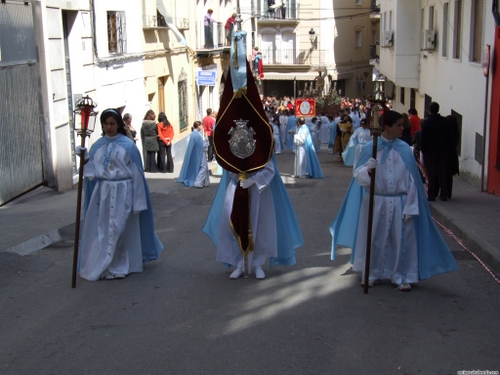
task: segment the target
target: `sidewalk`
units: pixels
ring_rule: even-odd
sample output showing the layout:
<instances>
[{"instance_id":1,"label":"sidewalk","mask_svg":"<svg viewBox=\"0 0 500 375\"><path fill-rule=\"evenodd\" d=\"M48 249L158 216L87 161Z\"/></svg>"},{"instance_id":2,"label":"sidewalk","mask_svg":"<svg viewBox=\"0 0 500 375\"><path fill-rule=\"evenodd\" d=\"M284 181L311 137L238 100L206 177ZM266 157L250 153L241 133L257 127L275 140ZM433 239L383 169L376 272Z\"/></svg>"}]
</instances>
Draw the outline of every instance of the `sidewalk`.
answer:
<instances>
[{"instance_id":1,"label":"sidewalk","mask_svg":"<svg viewBox=\"0 0 500 375\"><path fill-rule=\"evenodd\" d=\"M12 252L21 255L26 255L74 235L74 230L77 190L75 189L60 194L44 186L22 196L0 208L0 252ZM500 197L479 191L478 187L472 186L459 179L455 179L452 199L446 202L438 201L430 202L432 213L436 220L454 233L457 237L498 275L500 274ZM164 189L166 185L174 187L182 164L176 163L174 174L145 174L150 183L150 190L154 191L160 179L165 182L160 188ZM209 167L214 168L215 164L210 163ZM328 223L325 223L325 230L328 230Z\"/></svg>"}]
</instances>

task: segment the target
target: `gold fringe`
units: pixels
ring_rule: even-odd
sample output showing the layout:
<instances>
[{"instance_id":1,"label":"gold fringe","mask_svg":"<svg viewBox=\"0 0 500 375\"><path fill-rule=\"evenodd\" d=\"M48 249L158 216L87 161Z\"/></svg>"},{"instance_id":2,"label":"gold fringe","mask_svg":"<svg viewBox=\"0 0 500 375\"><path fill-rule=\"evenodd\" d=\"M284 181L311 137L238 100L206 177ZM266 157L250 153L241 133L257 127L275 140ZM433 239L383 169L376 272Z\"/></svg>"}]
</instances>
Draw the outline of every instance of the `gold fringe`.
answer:
<instances>
[{"instance_id":1,"label":"gold fringe","mask_svg":"<svg viewBox=\"0 0 500 375\"><path fill-rule=\"evenodd\" d=\"M234 98L241 98L242 96L246 96L247 92L247 87L243 87L239 89L238 90L238 91L234 93Z\"/></svg>"}]
</instances>

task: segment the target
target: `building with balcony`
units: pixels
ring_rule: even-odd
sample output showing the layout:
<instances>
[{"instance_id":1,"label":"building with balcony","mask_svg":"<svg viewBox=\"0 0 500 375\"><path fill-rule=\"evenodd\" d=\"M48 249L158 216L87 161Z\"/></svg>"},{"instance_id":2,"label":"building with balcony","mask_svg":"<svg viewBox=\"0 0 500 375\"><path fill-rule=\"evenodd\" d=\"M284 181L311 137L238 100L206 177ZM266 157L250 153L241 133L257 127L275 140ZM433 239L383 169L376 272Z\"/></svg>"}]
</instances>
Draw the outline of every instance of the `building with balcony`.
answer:
<instances>
[{"instance_id":1,"label":"building with balcony","mask_svg":"<svg viewBox=\"0 0 500 375\"><path fill-rule=\"evenodd\" d=\"M255 0L253 9L249 9L250 13L250 22L249 33L252 37L252 44L258 46L263 56L264 68L264 78L262 82L262 94L276 96L303 96L310 92L319 71L329 78L325 90L332 84L342 96L359 97L370 94L372 90L370 52L374 31L370 20L371 4L370 0L340 0L335 2L323 0L304 0L299 2L295 0L275 1L275 6L269 6L267 0Z\"/></svg>"},{"instance_id":2,"label":"building with balcony","mask_svg":"<svg viewBox=\"0 0 500 375\"><path fill-rule=\"evenodd\" d=\"M380 9L380 34L378 59L372 59L375 72L386 79L382 90L385 97L393 100L393 109L406 113L410 107L416 108L421 118L425 117L429 103L436 100L440 105L440 112L443 116L450 115L456 116L460 125L461 141L457 148L460 158L460 175L479 186L487 168L488 152L487 141L490 130L487 119L489 115L484 102L488 102L486 91L488 80L483 75L482 59L484 46L493 44L495 35L494 20L487 10L491 8L491 1L483 0L452 0L448 1L428 0L413 1L401 0L378 0L377 5Z\"/></svg>"}]
</instances>

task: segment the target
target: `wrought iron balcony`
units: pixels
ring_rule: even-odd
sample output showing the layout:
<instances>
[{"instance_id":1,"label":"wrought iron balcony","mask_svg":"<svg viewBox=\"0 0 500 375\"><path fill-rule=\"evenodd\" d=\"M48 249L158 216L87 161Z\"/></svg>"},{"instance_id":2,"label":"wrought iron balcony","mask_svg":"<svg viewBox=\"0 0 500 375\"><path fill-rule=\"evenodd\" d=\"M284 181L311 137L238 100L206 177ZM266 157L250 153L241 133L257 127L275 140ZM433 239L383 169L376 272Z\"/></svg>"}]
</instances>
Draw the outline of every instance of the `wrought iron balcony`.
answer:
<instances>
[{"instance_id":1,"label":"wrought iron balcony","mask_svg":"<svg viewBox=\"0 0 500 375\"><path fill-rule=\"evenodd\" d=\"M289 49L277 50L274 48L269 48L262 51L263 61L264 65L310 65L319 66L327 63L326 58L328 50L301 50Z\"/></svg>"}]
</instances>

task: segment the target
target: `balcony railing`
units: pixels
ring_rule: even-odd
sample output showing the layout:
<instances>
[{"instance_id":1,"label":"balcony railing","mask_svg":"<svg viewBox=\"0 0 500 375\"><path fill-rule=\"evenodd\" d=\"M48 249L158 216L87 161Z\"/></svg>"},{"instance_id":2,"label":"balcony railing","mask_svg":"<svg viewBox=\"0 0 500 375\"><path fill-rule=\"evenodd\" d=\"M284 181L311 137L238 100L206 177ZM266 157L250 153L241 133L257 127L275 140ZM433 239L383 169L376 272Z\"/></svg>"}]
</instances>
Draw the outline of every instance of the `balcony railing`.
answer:
<instances>
[{"instance_id":1,"label":"balcony railing","mask_svg":"<svg viewBox=\"0 0 500 375\"><path fill-rule=\"evenodd\" d=\"M226 44L224 24L220 22L211 24L213 25L205 28L203 20L202 22L197 22L197 50L208 49L217 49L224 48Z\"/></svg>"},{"instance_id":2,"label":"balcony railing","mask_svg":"<svg viewBox=\"0 0 500 375\"><path fill-rule=\"evenodd\" d=\"M291 49L277 50L274 48L269 48L262 51L263 61L264 65L323 65L327 63L327 50L299 50Z\"/></svg>"},{"instance_id":3,"label":"balcony railing","mask_svg":"<svg viewBox=\"0 0 500 375\"><path fill-rule=\"evenodd\" d=\"M285 7L281 6L281 0L276 0L276 6L272 7L269 7L267 1L262 4L263 8L259 10L260 5L257 10L260 14L259 19L264 20L281 20L279 19L288 20L298 20L298 8L296 0L285 0Z\"/></svg>"},{"instance_id":4,"label":"balcony railing","mask_svg":"<svg viewBox=\"0 0 500 375\"><path fill-rule=\"evenodd\" d=\"M163 16L159 15L143 15L143 28L166 28L167 26L166 22Z\"/></svg>"},{"instance_id":5,"label":"balcony railing","mask_svg":"<svg viewBox=\"0 0 500 375\"><path fill-rule=\"evenodd\" d=\"M181 30L185 30L189 29L189 19L187 18L176 18L175 20L175 24L178 29Z\"/></svg>"}]
</instances>

